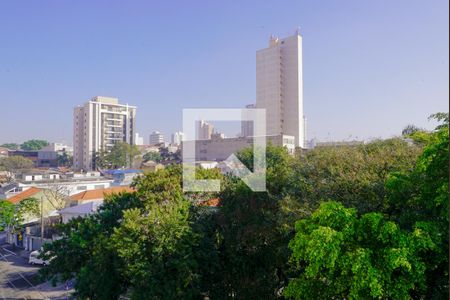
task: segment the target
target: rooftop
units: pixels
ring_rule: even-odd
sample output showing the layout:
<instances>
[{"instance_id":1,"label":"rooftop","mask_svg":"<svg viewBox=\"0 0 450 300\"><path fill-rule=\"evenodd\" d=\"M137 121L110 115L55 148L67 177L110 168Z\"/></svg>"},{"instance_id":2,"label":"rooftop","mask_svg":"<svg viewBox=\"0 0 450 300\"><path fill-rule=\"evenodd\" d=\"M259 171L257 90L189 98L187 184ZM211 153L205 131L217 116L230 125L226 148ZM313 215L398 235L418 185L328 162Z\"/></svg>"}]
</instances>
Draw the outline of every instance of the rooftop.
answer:
<instances>
[{"instance_id":1,"label":"rooftop","mask_svg":"<svg viewBox=\"0 0 450 300\"><path fill-rule=\"evenodd\" d=\"M115 186L117 187L112 187L104 189L88 190L74 195L70 197L71 200L78 201L84 201L91 200L102 199L106 196L111 194L125 192L133 192L135 191L131 188L127 186Z\"/></svg>"},{"instance_id":2,"label":"rooftop","mask_svg":"<svg viewBox=\"0 0 450 300\"><path fill-rule=\"evenodd\" d=\"M24 200L33 196L41 191L41 189L34 187L32 187L28 189L6 200L14 204L18 203L23 200Z\"/></svg>"}]
</instances>

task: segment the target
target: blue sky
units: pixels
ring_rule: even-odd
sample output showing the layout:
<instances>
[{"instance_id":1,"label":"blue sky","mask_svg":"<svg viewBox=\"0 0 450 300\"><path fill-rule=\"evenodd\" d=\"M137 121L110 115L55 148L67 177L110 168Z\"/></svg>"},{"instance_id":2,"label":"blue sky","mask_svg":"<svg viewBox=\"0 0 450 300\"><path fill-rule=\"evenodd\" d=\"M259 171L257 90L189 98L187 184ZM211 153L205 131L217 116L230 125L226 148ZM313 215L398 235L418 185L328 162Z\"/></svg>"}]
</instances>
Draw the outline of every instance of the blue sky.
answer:
<instances>
[{"instance_id":1,"label":"blue sky","mask_svg":"<svg viewBox=\"0 0 450 300\"><path fill-rule=\"evenodd\" d=\"M255 101L255 51L267 46L269 35L288 36L300 25L303 36L304 58L304 96L305 112L308 119L308 136L322 140L363 139L396 135L409 122L429 129L435 125L426 121L428 114L439 111L448 111L449 83L448 0L410 0L258 1L4 1L0 2L0 142L19 142L32 138L72 142L72 108L96 95L115 96L122 102L138 106L138 130L147 140L150 131L159 130L167 135L182 128L182 108L205 107L241 107Z\"/></svg>"}]
</instances>

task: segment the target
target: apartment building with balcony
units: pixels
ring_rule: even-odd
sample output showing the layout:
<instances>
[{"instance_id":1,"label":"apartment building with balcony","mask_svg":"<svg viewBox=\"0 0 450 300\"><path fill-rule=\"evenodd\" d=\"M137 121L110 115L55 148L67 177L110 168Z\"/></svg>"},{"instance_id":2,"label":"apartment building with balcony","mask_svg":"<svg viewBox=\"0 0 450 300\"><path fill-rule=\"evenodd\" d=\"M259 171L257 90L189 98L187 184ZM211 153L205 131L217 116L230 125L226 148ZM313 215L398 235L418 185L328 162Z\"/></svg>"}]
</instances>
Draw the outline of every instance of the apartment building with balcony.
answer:
<instances>
[{"instance_id":1,"label":"apartment building with balcony","mask_svg":"<svg viewBox=\"0 0 450 300\"><path fill-rule=\"evenodd\" d=\"M120 104L117 98L97 96L93 98L81 106L74 107L73 128L74 128L73 137L73 156L74 162L73 166L75 170L81 170L88 171L96 169L95 162L95 156L100 151L110 151L115 144L119 142L125 142L134 145L135 139L136 107L125 104Z\"/></svg>"}]
</instances>

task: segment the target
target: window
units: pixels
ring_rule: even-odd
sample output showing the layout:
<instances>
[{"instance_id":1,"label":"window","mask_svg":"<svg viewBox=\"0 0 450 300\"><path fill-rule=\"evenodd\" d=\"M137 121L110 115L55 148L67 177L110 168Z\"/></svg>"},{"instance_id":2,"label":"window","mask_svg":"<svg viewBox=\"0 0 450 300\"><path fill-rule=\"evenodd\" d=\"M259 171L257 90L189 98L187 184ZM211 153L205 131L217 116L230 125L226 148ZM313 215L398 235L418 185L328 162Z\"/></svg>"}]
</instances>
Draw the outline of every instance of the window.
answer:
<instances>
[{"instance_id":1,"label":"window","mask_svg":"<svg viewBox=\"0 0 450 300\"><path fill-rule=\"evenodd\" d=\"M79 186L78 185L77 190L87 190L87 187L85 186Z\"/></svg>"}]
</instances>

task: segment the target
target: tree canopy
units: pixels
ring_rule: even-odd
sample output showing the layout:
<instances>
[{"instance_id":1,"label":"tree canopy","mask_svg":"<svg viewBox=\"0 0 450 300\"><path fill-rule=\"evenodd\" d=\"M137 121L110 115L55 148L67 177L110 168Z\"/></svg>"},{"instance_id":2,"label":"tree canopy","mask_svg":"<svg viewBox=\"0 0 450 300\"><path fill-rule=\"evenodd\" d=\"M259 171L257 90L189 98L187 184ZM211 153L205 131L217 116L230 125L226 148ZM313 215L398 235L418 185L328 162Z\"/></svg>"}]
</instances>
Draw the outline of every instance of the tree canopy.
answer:
<instances>
[{"instance_id":1,"label":"tree canopy","mask_svg":"<svg viewBox=\"0 0 450 300\"><path fill-rule=\"evenodd\" d=\"M45 140L34 139L23 142L20 146L20 148L23 150L31 150L35 151L40 150L44 147L50 144Z\"/></svg>"},{"instance_id":2,"label":"tree canopy","mask_svg":"<svg viewBox=\"0 0 450 300\"><path fill-rule=\"evenodd\" d=\"M8 148L10 150L18 150L20 148L19 144L15 143L4 143L6 144L2 144L0 147Z\"/></svg>"},{"instance_id":3,"label":"tree canopy","mask_svg":"<svg viewBox=\"0 0 450 300\"><path fill-rule=\"evenodd\" d=\"M197 170L197 178L217 178L221 180L222 191L214 193L194 192L184 193L182 189L182 169L178 164L138 177L133 185L135 192L108 196L97 214L83 219L75 219L61 226L61 239L45 246L46 258L55 257L41 272L48 278L63 280L75 277L77 296L82 299L117 299L122 295L137 299L267 299L448 299L448 127L441 124L433 132L417 131L404 138L394 138L355 146L321 147L291 157L283 147L267 146L267 192L253 192L239 179L230 175L221 175L218 170ZM246 148L237 155L247 167L252 169L253 151Z\"/></svg>"},{"instance_id":4,"label":"tree canopy","mask_svg":"<svg viewBox=\"0 0 450 300\"><path fill-rule=\"evenodd\" d=\"M140 152L136 145L131 145L127 143L123 142L119 142L114 144L113 148L108 152L104 151L100 151L100 152L96 154L96 166L102 168L114 169L121 168L126 168L131 166L135 158Z\"/></svg>"},{"instance_id":5,"label":"tree canopy","mask_svg":"<svg viewBox=\"0 0 450 300\"><path fill-rule=\"evenodd\" d=\"M30 159L20 156L12 156L8 157L0 158L0 170L3 170L13 172L24 169L29 169L34 167L34 163Z\"/></svg>"},{"instance_id":6,"label":"tree canopy","mask_svg":"<svg viewBox=\"0 0 450 300\"><path fill-rule=\"evenodd\" d=\"M296 222L296 234L289 245L292 252L292 263L298 274L295 279L291 280L284 293L288 298L302 299L406 299L413 295L420 295L425 286L425 264L420 255L422 252L436 247L429 235L420 228L416 227L412 232L401 230L398 224L388 220L380 213L368 213L358 217L355 208L345 208L341 203L333 202L325 202L309 218Z\"/></svg>"},{"instance_id":7,"label":"tree canopy","mask_svg":"<svg viewBox=\"0 0 450 300\"><path fill-rule=\"evenodd\" d=\"M162 157L160 153L158 152L148 152L143 155L143 161L145 162L149 161L160 162L162 161Z\"/></svg>"}]
</instances>

